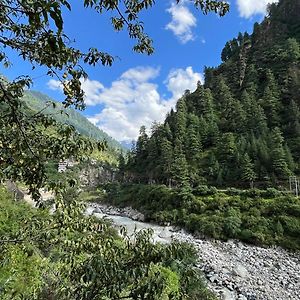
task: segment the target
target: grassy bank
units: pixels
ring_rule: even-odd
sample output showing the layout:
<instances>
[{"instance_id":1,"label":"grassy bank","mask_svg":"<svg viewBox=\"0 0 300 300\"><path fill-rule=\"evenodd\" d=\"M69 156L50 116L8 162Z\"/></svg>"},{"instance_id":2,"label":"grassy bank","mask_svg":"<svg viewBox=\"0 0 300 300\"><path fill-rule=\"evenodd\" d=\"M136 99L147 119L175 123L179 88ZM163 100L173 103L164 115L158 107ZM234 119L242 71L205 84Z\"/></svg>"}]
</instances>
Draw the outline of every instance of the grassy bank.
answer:
<instances>
[{"instance_id":1,"label":"grassy bank","mask_svg":"<svg viewBox=\"0 0 300 300\"><path fill-rule=\"evenodd\" d=\"M159 223L169 223L180 226L195 234L224 240L232 238L239 239L248 243L263 245L279 245L285 248L299 250L300 246L300 200L290 195L285 194L273 189L263 190L241 190L231 189L221 192L213 188L202 187L195 191L169 189L162 185L127 185L111 184L104 187L106 194L100 193L98 198L117 206L125 206L129 205L143 212L148 220L152 220Z\"/></svg>"}]
</instances>

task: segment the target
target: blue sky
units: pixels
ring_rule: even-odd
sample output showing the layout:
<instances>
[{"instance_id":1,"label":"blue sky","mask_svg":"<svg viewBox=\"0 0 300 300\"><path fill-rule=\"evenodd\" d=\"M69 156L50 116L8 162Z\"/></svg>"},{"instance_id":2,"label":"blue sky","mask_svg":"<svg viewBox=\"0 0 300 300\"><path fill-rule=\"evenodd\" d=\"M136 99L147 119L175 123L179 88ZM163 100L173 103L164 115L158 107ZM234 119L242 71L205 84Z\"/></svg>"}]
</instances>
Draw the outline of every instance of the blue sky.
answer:
<instances>
[{"instance_id":1,"label":"blue sky","mask_svg":"<svg viewBox=\"0 0 300 300\"><path fill-rule=\"evenodd\" d=\"M226 16L221 18L214 14L210 14L205 16L191 5L189 0L183 0L180 5L176 5L174 0L157 0L155 6L141 15L146 31L154 41L155 53L150 56L134 53L132 49L133 43L128 37L126 32L114 32L110 24L110 14L99 15L90 9L84 9L81 1L72 0L72 13L65 13L65 30L69 37L75 40L75 45L84 51L93 46L116 57L113 67L104 67L100 66L86 69L90 78L82 84L86 94L87 109L83 113L91 121L119 141L130 141L136 138L141 125L146 125L149 129L153 121L161 122L167 113L186 89L194 90L198 80L204 80L202 75L204 66L217 66L220 62L220 53L226 42L244 31L252 32L253 24L262 20L265 13L267 4L277 0L230 0L230 11ZM37 68L32 72L31 66L23 61L15 54L11 52L10 57L13 64L9 69L0 68L0 72L11 79L23 74L30 74L34 79L33 89L43 92L57 100L63 99L58 82L46 76L45 69Z\"/></svg>"}]
</instances>

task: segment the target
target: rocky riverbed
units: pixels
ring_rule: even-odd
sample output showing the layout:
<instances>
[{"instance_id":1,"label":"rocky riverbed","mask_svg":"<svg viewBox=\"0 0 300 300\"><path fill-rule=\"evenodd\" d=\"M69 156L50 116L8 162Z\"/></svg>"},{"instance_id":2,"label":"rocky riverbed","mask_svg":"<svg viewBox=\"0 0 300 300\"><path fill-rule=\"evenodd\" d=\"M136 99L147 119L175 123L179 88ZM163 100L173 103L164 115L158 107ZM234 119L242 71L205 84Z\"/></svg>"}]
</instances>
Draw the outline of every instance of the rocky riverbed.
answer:
<instances>
[{"instance_id":1,"label":"rocky riverbed","mask_svg":"<svg viewBox=\"0 0 300 300\"><path fill-rule=\"evenodd\" d=\"M144 219L142 214L130 208L121 209L103 205L91 204L87 209L87 214L93 214L100 217L106 216L111 219L117 226L125 226L131 230L152 228L154 232L154 241L165 242L169 242L173 239L188 242L194 245L198 251L199 257L199 262L198 267L204 272L209 287L218 295L220 299L229 300L300 300L300 253L292 253L278 247L266 248L248 245L240 242L231 240L227 242L212 240L198 239L187 233L182 230L178 231L174 228L155 225L147 223L143 223Z\"/></svg>"},{"instance_id":2,"label":"rocky riverbed","mask_svg":"<svg viewBox=\"0 0 300 300\"><path fill-rule=\"evenodd\" d=\"M186 241L192 243L197 248L200 260L199 267L204 273L208 281L209 286L221 299L232 300L236 299L243 300L292 300L300 299L300 254L290 253L280 248L264 248L247 245L237 241L220 242L222 241L196 239L189 235L180 233L172 236L181 241Z\"/></svg>"}]
</instances>

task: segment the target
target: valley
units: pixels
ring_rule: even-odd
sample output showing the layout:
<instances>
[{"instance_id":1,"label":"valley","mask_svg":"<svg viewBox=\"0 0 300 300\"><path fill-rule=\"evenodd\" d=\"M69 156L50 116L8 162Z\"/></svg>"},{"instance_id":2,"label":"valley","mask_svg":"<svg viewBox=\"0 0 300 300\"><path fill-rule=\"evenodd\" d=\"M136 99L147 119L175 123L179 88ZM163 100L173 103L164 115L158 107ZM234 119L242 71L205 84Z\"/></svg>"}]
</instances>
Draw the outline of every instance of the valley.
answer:
<instances>
[{"instance_id":1,"label":"valley","mask_svg":"<svg viewBox=\"0 0 300 300\"><path fill-rule=\"evenodd\" d=\"M108 13L114 34L127 28L129 40L134 40L133 52L152 55L147 62L135 58L126 67L120 58L80 43L66 34L64 21L79 31L85 27L84 40L98 42L113 51L119 47L126 52L123 34L109 41L105 25L88 27L78 26L80 18L70 18L64 14L77 12L78 7L70 1L42 0L0 0L0 63L10 68L10 50L30 65L32 73L9 80L0 75L0 300L300 300L300 0L267 1L262 10L259 24L250 18L242 21L241 0L233 4L223 0L192 1L198 11L224 17L232 6L235 23L227 25L251 29L238 33L226 42L220 54L221 60L212 60L214 67L204 66L201 52L194 53L188 42L192 42L207 54L213 42L193 34L200 18L193 15L189 1L175 1L155 11L173 18L168 24L149 27L158 34L164 59L156 61L152 40L144 31L144 22L138 18L157 4L153 0L99 1L88 0L81 3L91 19ZM32 90L35 67L46 73L36 77L38 86L52 84L52 90L62 101L56 101L41 92ZM88 77L83 65L89 69L99 65L111 67L110 72L91 71L92 77ZM162 47L172 44L169 33L175 34L182 52ZM223 37L224 24L216 32L209 35ZM104 131L116 137L124 134L125 141L118 141ZM200 62L204 68L203 74L195 71ZM12 66L23 73L23 64ZM93 32L93 38L88 40L87 31ZM86 107L89 120L81 113ZM206 18L209 29L212 19ZM253 6L254 0L246 2Z\"/></svg>"}]
</instances>

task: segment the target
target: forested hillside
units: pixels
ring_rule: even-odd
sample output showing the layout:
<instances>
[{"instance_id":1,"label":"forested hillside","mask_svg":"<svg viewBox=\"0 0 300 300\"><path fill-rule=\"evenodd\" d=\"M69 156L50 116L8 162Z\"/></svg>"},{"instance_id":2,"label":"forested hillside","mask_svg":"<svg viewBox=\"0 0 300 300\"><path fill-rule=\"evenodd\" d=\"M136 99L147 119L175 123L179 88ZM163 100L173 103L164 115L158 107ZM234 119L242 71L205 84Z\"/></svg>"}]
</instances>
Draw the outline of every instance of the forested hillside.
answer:
<instances>
[{"instance_id":1,"label":"forested hillside","mask_svg":"<svg viewBox=\"0 0 300 300\"><path fill-rule=\"evenodd\" d=\"M207 184L222 186L263 186L285 184L290 175L300 175L300 0L280 0L278 4L269 5L269 14L261 24L255 23L252 35L240 33L237 38L227 42L221 54L223 63L218 67L205 69L205 84L199 83L195 92L186 91L173 110L168 114L163 124L153 126L151 136L147 135L145 127L141 128L140 136L125 166L122 161L121 177L126 181L161 183L175 186Z\"/></svg>"},{"instance_id":2,"label":"forested hillside","mask_svg":"<svg viewBox=\"0 0 300 300\"><path fill-rule=\"evenodd\" d=\"M51 115L55 120L61 123L70 125L74 126L77 131L85 136L98 140L103 140L107 141L108 146L112 148L119 149L123 148L117 141L112 138L106 133L88 121L85 117L75 110L70 108L63 108L63 105L60 103L55 101L46 95L41 93L37 91L27 91L23 98L28 106L33 110L37 112L42 110L43 113ZM56 103L53 107L52 103Z\"/></svg>"}]
</instances>

